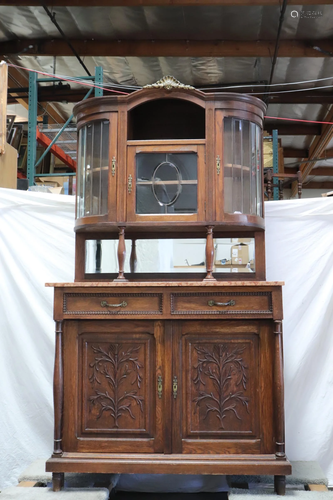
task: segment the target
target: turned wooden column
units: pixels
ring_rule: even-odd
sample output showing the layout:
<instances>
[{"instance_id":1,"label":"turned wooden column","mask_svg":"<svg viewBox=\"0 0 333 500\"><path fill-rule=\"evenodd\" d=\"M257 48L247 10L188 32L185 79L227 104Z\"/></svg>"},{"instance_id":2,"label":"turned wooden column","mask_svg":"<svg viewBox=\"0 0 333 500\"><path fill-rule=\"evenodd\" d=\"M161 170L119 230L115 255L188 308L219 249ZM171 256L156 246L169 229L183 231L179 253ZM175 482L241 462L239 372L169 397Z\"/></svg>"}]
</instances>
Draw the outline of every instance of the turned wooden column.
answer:
<instances>
[{"instance_id":1,"label":"turned wooden column","mask_svg":"<svg viewBox=\"0 0 333 500\"><path fill-rule=\"evenodd\" d=\"M282 320L275 320L274 323L275 345L274 370L274 406L275 428L275 435L276 439L275 448L275 455L277 459L285 460L285 439L284 416L284 390L283 367L283 349L282 326ZM286 483L285 476L276 475L274 478L274 484L275 492L279 495L285 495L285 485Z\"/></svg>"},{"instance_id":2,"label":"turned wooden column","mask_svg":"<svg viewBox=\"0 0 333 500\"><path fill-rule=\"evenodd\" d=\"M137 268L137 263L136 244L136 239L132 239L132 243L130 259L130 271L131 273L135 273Z\"/></svg>"},{"instance_id":3,"label":"turned wooden column","mask_svg":"<svg viewBox=\"0 0 333 500\"><path fill-rule=\"evenodd\" d=\"M56 321L55 334L56 332L55 345L55 357L54 368L53 387L54 409L54 449L52 457L54 458L61 457L63 453L62 448L62 423L63 415L64 393L63 362L63 321ZM64 473L52 473L52 481L53 491L60 491L64 485Z\"/></svg>"},{"instance_id":4,"label":"turned wooden column","mask_svg":"<svg viewBox=\"0 0 333 500\"><path fill-rule=\"evenodd\" d=\"M63 321L56 321L56 327L55 331L56 333L55 354L53 380L53 394L54 416L54 443L53 456L54 458L62 456L62 420L64 401L64 381L63 372L62 349L62 331ZM52 475L53 491L60 491L64 484L64 473L53 473Z\"/></svg>"},{"instance_id":5,"label":"turned wooden column","mask_svg":"<svg viewBox=\"0 0 333 500\"><path fill-rule=\"evenodd\" d=\"M274 397L275 419L276 452L276 457L285 459L285 440L284 417L284 392L283 369L283 358L282 335L282 320L275 320L274 323L275 345L274 372Z\"/></svg>"},{"instance_id":6,"label":"turned wooden column","mask_svg":"<svg viewBox=\"0 0 333 500\"><path fill-rule=\"evenodd\" d=\"M97 239L96 244L95 265L95 272L97 273L101 273L102 269L101 270L102 252L102 241Z\"/></svg>"},{"instance_id":7,"label":"turned wooden column","mask_svg":"<svg viewBox=\"0 0 333 500\"><path fill-rule=\"evenodd\" d=\"M209 226L207 227L206 248L206 268L207 274L205 278L204 277L204 281L216 281L212 274L213 270L214 260L214 255L213 234L213 226Z\"/></svg>"},{"instance_id":8,"label":"turned wooden column","mask_svg":"<svg viewBox=\"0 0 333 500\"><path fill-rule=\"evenodd\" d=\"M56 326L55 331L56 335L55 344L55 352L54 375L53 381L54 407L54 447L53 456L57 457L62 455L62 427L63 405L64 392L63 385L63 360L62 345L63 321L56 321Z\"/></svg>"},{"instance_id":9,"label":"turned wooden column","mask_svg":"<svg viewBox=\"0 0 333 500\"><path fill-rule=\"evenodd\" d=\"M124 273L124 269L126 253L125 238L125 228L123 227L119 227L119 235L118 250L117 254L118 256L118 260L119 272L118 277L113 281L129 281L125 278Z\"/></svg>"}]
</instances>

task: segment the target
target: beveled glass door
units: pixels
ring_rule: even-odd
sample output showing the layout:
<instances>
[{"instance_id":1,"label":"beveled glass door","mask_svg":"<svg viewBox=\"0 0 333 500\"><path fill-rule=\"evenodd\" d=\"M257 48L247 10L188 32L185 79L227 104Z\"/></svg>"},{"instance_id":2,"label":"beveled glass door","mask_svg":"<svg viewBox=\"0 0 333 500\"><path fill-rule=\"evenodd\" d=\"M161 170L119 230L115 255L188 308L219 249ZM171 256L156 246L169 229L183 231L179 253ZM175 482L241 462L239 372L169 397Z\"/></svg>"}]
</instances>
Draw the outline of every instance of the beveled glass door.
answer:
<instances>
[{"instance_id":1,"label":"beveled glass door","mask_svg":"<svg viewBox=\"0 0 333 500\"><path fill-rule=\"evenodd\" d=\"M192 145L129 146L128 152L127 203L127 220L131 221L152 220L194 221L204 220L204 202L203 198L204 188L204 145Z\"/></svg>"}]
</instances>

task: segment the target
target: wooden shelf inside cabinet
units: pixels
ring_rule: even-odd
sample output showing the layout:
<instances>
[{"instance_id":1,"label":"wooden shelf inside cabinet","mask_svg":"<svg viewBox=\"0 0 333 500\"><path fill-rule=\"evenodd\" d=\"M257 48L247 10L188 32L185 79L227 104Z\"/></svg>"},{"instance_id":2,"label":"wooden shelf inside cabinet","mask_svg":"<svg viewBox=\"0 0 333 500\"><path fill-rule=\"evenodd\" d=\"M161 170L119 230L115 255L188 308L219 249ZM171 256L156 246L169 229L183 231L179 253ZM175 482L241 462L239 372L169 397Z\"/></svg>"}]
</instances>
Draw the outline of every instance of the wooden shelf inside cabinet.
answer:
<instances>
[{"instance_id":1,"label":"wooden shelf inside cabinet","mask_svg":"<svg viewBox=\"0 0 333 500\"><path fill-rule=\"evenodd\" d=\"M54 318L56 323L54 386L54 451L45 468L53 473L53 490L61 490L66 472L214 474L271 474L275 476L275 492L285 493L285 475L292 471L285 453L284 425L282 326L282 282L265 282L265 255L262 164L262 126L266 105L255 97L233 93L204 94L168 76L155 84L126 96L111 96L89 99L74 106L78 127L77 217L76 224L75 283L55 284ZM244 156L238 156L237 144L243 145Z\"/></svg>"}]
</instances>

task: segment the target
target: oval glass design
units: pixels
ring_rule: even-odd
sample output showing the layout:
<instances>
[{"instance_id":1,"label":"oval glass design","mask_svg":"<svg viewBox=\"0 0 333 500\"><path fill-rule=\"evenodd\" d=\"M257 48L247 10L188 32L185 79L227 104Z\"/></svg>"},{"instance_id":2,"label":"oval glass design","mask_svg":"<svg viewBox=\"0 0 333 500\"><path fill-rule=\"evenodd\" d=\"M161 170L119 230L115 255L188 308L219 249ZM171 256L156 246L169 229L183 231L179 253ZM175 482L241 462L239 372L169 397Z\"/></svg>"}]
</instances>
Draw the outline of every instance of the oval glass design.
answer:
<instances>
[{"instance_id":1,"label":"oval glass design","mask_svg":"<svg viewBox=\"0 0 333 500\"><path fill-rule=\"evenodd\" d=\"M169 161L162 161L154 170L152 180L152 190L155 198L160 206L172 206L178 199L182 191L182 177L179 168L173 163Z\"/></svg>"},{"instance_id":2,"label":"oval glass design","mask_svg":"<svg viewBox=\"0 0 333 500\"><path fill-rule=\"evenodd\" d=\"M154 152L140 152L136 154L136 214L190 214L197 213L198 202L197 191L198 176L197 173L197 163L198 163L197 152L189 152L170 153Z\"/></svg>"}]
</instances>

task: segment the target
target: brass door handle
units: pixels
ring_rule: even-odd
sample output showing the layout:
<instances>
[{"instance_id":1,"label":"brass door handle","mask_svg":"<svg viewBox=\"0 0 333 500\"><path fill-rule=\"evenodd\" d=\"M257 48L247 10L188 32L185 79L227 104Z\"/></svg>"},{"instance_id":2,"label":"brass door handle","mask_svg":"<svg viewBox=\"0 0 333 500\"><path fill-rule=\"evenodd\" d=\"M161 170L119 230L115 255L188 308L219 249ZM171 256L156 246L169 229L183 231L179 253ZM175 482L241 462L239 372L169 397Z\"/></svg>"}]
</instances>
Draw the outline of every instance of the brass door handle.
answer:
<instances>
[{"instance_id":1,"label":"brass door handle","mask_svg":"<svg viewBox=\"0 0 333 500\"><path fill-rule=\"evenodd\" d=\"M106 302L108 301L102 301L101 304L102 307L126 307L128 305L126 301L122 301L121 303L117 304L110 304Z\"/></svg>"},{"instance_id":2,"label":"brass door handle","mask_svg":"<svg viewBox=\"0 0 333 500\"><path fill-rule=\"evenodd\" d=\"M175 400L177 398L178 388L178 381L177 376L174 376L173 379L173 396Z\"/></svg>"},{"instance_id":3,"label":"brass door handle","mask_svg":"<svg viewBox=\"0 0 333 500\"><path fill-rule=\"evenodd\" d=\"M158 398L160 399L162 398L163 388L163 380L161 375L159 375L157 381L157 388Z\"/></svg>"},{"instance_id":4,"label":"brass door handle","mask_svg":"<svg viewBox=\"0 0 333 500\"><path fill-rule=\"evenodd\" d=\"M209 299L208 304L210 307L215 306L233 306L237 303L233 300L231 300L225 303L219 302L215 302L214 300L210 300Z\"/></svg>"}]
</instances>

